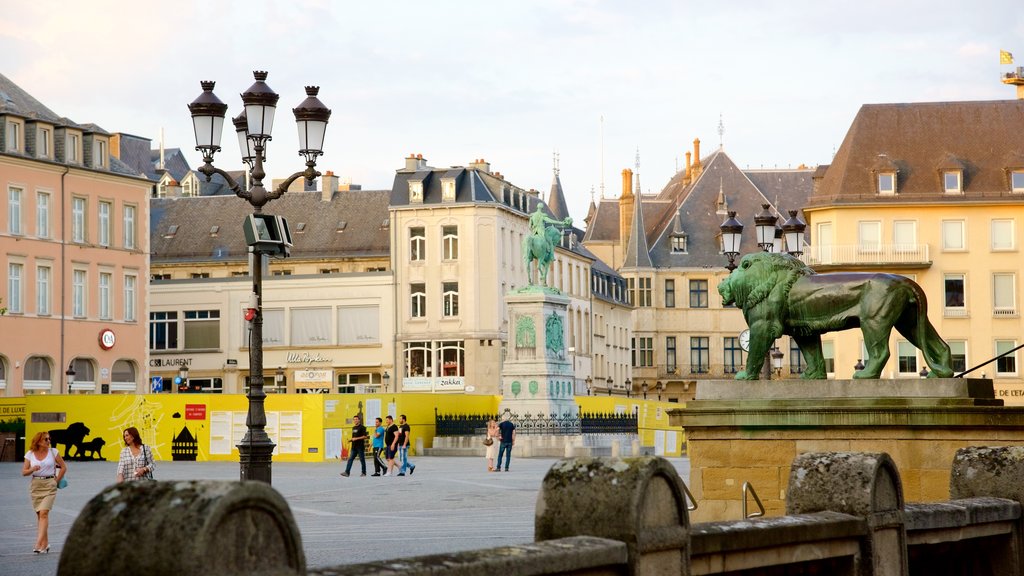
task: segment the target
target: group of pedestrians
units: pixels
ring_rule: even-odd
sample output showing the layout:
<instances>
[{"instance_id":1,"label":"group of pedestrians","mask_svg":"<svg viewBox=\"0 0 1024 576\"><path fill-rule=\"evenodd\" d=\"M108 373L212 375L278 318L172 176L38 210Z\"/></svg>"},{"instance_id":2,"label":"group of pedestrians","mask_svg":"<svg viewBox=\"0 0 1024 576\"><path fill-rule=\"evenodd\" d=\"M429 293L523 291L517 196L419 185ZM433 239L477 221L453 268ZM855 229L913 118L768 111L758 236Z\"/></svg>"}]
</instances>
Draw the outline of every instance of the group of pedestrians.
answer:
<instances>
[{"instance_id":1,"label":"group of pedestrians","mask_svg":"<svg viewBox=\"0 0 1024 576\"><path fill-rule=\"evenodd\" d=\"M503 416L500 424L493 419L488 421L486 434L484 442L486 449L487 471L492 472L501 471L504 456L504 471L508 473L511 457L511 452L515 442L515 425L511 421L510 414L506 412ZM495 465L495 456L497 456L497 465Z\"/></svg>"},{"instance_id":2,"label":"group of pedestrians","mask_svg":"<svg viewBox=\"0 0 1024 576\"><path fill-rule=\"evenodd\" d=\"M358 457L361 465L361 476L367 476L366 453L366 441L370 439L373 453L374 472L371 476L405 476L407 471L411 476L417 467L408 459L408 452L411 436L411 430L404 413L399 418L399 424L395 424L392 415L387 415L383 423L380 417L375 418L375 423L372 434L363 423L360 415L354 416L350 442L349 455L345 470L341 475L349 478L354 460Z\"/></svg>"},{"instance_id":3,"label":"group of pedestrians","mask_svg":"<svg viewBox=\"0 0 1024 576\"><path fill-rule=\"evenodd\" d=\"M50 548L48 538L49 512L53 507L58 489L68 486L65 477L69 468L57 449L52 447L49 432L38 432L32 438L29 451L25 454L22 475L30 477L29 490L33 508L37 516L37 537L33 550L34 554L47 554ZM116 473L116 482L121 483L127 481L153 479L155 464L150 448L142 443L141 436L137 428L133 426L124 430L123 435L125 446L121 452Z\"/></svg>"}]
</instances>

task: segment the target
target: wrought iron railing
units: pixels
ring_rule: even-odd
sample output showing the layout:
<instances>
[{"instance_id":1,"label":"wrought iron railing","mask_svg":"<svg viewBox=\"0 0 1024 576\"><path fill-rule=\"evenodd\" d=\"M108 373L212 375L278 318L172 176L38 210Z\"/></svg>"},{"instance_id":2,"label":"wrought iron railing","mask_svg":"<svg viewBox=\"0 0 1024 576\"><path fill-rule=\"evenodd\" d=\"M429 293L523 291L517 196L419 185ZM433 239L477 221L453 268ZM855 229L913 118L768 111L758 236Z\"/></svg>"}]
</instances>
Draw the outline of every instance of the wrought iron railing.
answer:
<instances>
[{"instance_id":1,"label":"wrought iron railing","mask_svg":"<svg viewBox=\"0 0 1024 576\"><path fill-rule=\"evenodd\" d=\"M522 415L506 410L512 423L516 425L516 434L539 435L617 434L636 434L638 430L638 418L636 414L592 413L581 413L577 416L550 414L536 414L526 413ZM439 437L476 435L485 433L488 420L502 421L504 414L438 414L435 410L435 435Z\"/></svg>"}]
</instances>

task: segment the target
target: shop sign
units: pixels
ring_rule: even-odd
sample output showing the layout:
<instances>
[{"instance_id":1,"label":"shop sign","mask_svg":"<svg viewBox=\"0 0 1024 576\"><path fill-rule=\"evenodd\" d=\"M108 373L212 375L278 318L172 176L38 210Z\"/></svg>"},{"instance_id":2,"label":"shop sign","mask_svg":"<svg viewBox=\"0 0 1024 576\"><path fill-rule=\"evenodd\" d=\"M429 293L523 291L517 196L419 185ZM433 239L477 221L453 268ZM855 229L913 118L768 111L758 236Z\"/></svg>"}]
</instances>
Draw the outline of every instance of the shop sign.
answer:
<instances>
[{"instance_id":1,"label":"shop sign","mask_svg":"<svg viewBox=\"0 0 1024 576\"><path fill-rule=\"evenodd\" d=\"M297 383L325 383L329 384L332 382L333 370L325 370L303 369L294 372L294 381Z\"/></svg>"}]
</instances>

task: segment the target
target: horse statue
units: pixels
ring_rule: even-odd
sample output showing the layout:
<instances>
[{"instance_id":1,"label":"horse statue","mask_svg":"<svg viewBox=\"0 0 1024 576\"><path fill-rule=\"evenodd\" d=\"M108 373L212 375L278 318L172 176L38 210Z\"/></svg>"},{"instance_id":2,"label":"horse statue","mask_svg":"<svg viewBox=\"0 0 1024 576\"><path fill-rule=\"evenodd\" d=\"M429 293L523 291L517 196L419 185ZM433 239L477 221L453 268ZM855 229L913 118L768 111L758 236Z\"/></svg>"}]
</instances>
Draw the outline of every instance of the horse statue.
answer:
<instances>
[{"instance_id":1,"label":"horse statue","mask_svg":"<svg viewBox=\"0 0 1024 576\"><path fill-rule=\"evenodd\" d=\"M559 230L553 227L546 227L543 236L531 235L523 238L523 255L528 277L528 284L535 284L531 266L532 261L536 260L540 286L547 286L547 275L554 257L554 248L559 242L561 234Z\"/></svg>"}]
</instances>

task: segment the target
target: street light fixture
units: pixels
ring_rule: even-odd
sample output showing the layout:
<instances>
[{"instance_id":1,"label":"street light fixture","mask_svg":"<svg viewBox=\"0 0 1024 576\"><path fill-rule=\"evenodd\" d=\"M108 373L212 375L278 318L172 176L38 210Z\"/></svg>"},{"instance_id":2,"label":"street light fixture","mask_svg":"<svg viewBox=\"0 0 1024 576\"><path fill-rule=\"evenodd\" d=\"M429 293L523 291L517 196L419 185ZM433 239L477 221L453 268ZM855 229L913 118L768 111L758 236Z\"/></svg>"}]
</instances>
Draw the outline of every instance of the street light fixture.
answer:
<instances>
[{"instance_id":1,"label":"street light fixture","mask_svg":"<svg viewBox=\"0 0 1024 576\"><path fill-rule=\"evenodd\" d=\"M643 397L646 401L647 397L648 388L648 384L646 381L642 381L641 387L642 389Z\"/></svg>"},{"instance_id":2,"label":"street light fixture","mask_svg":"<svg viewBox=\"0 0 1024 576\"><path fill-rule=\"evenodd\" d=\"M176 381L178 392L187 391L189 386L188 381L188 375L189 369L186 364L182 364L179 368L178 373L178 378L177 376Z\"/></svg>"},{"instance_id":3,"label":"street light fixture","mask_svg":"<svg viewBox=\"0 0 1024 576\"><path fill-rule=\"evenodd\" d=\"M224 178L232 192L252 205L254 214L245 221L254 223L257 215L263 224L272 225L276 222L283 228L270 235L280 243L279 250L258 241L250 244L253 291L249 308L253 316L251 321L247 425L247 431L239 446L241 480L256 480L271 483L272 450L276 447L265 431L266 421L263 364L262 268L263 260L270 253L287 256L291 238L283 219L262 219L262 209L265 204L283 195L294 181L301 177L310 182L322 174L315 169L317 156L322 155L324 136L331 111L317 98L319 87L309 86L305 87L306 97L293 111L299 134L299 154L305 158L306 169L291 175L269 192L263 185L266 142L270 140L279 95L266 84L267 71L253 71L255 81L241 96L245 111L233 120L243 162L248 166L251 186L245 190L226 172L213 165L214 156L220 149L224 120L228 107L213 92L215 81L201 81L202 93L188 106L193 122L196 140L196 150L201 152L204 164L197 169L209 182L215 173Z\"/></svg>"},{"instance_id":4,"label":"street light fixture","mask_svg":"<svg viewBox=\"0 0 1024 576\"><path fill-rule=\"evenodd\" d=\"M736 268L735 261L740 252L740 244L742 237L743 225L736 218L736 211L728 211L726 220L720 226L723 253L728 259L729 264L726 267L730 272Z\"/></svg>"},{"instance_id":5,"label":"street light fixture","mask_svg":"<svg viewBox=\"0 0 1024 576\"><path fill-rule=\"evenodd\" d=\"M778 218L771 212L769 204L762 204L763 211L754 217L758 245L764 252L771 252L774 246L775 238L775 229Z\"/></svg>"},{"instance_id":6,"label":"street light fixture","mask_svg":"<svg viewBox=\"0 0 1024 576\"><path fill-rule=\"evenodd\" d=\"M656 387L658 392L658 400L661 401L662 399L662 391L664 390L665 384L665 383L661 381L657 381L656 383Z\"/></svg>"},{"instance_id":7,"label":"street light fixture","mask_svg":"<svg viewBox=\"0 0 1024 576\"><path fill-rule=\"evenodd\" d=\"M389 386L391 375L386 371L382 374L382 378L384 385L385 392L390 392L390 390Z\"/></svg>"},{"instance_id":8,"label":"street light fixture","mask_svg":"<svg viewBox=\"0 0 1024 576\"><path fill-rule=\"evenodd\" d=\"M783 359L784 355L778 347L773 347L771 353L772 366L775 371L777 376L781 376L781 373L783 365Z\"/></svg>"},{"instance_id":9,"label":"street light fixture","mask_svg":"<svg viewBox=\"0 0 1024 576\"><path fill-rule=\"evenodd\" d=\"M585 380L585 383L588 397L589 396L591 396L592 392L592 383L593 381L591 376L587 376Z\"/></svg>"},{"instance_id":10,"label":"street light fixture","mask_svg":"<svg viewBox=\"0 0 1024 576\"><path fill-rule=\"evenodd\" d=\"M606 380L607 388L607 393L610 397L611 396L611 392L613 381L610 375L609 375Z\"/></svg>"},{"instance_id":11,"label":"street light fixture","mask_svg":"<svg viewBox=\"0 0 1024 576\"><path fill-rule=\"evenodd\" d=\"M75 380L76 373L73 366L75 360L72 360L69 364L67 369L65 373L67 385L67 393L71 394L72 386Z\"/></svg>"},{"instance_id":12,"label":"street light fixture","mask_svg":"<svg viewBox=\"0 0 1024 576\"><path fill-rule=\"evenodd\" d=\"M929 374L929 369L925 366L923 366L919 373L919 376L923 379L927 378Z\"/></svg>"},{"instance_id":13,"label":"street light fixture","mask_svg":"<svg viewBox=\"0 0 1024 576\"><path fill-rule=\"evenodd\" d=\"M788 210L789 218L781 227L785 236L786 251L795 257L799 258L802 254L804 232L806 228L806 223L797 216L799 210Z\"/></svg>"},{"instance_id":14,"label":"street light fixture","mask_svg":"<svg viewBox=\"0 0 1024 576\"><path fill-rule=\"evenodd\" d=\"M632 383L631 379L627 378L624 383L625 384L626 392L627 397L631 397L631 389Z\"/></svg>"},{"instance_id":15,"label":"street light fixture","mask_svg":"<svg viewBox=\"0 0 1024 576\"><path fill-rule=\"evenodd\" d=\"M864 370L865 366L863 362L862 363L862 359L858 358L857 362L854 367L855 370L858 371Z\"/></svg>"}]
</instances>

